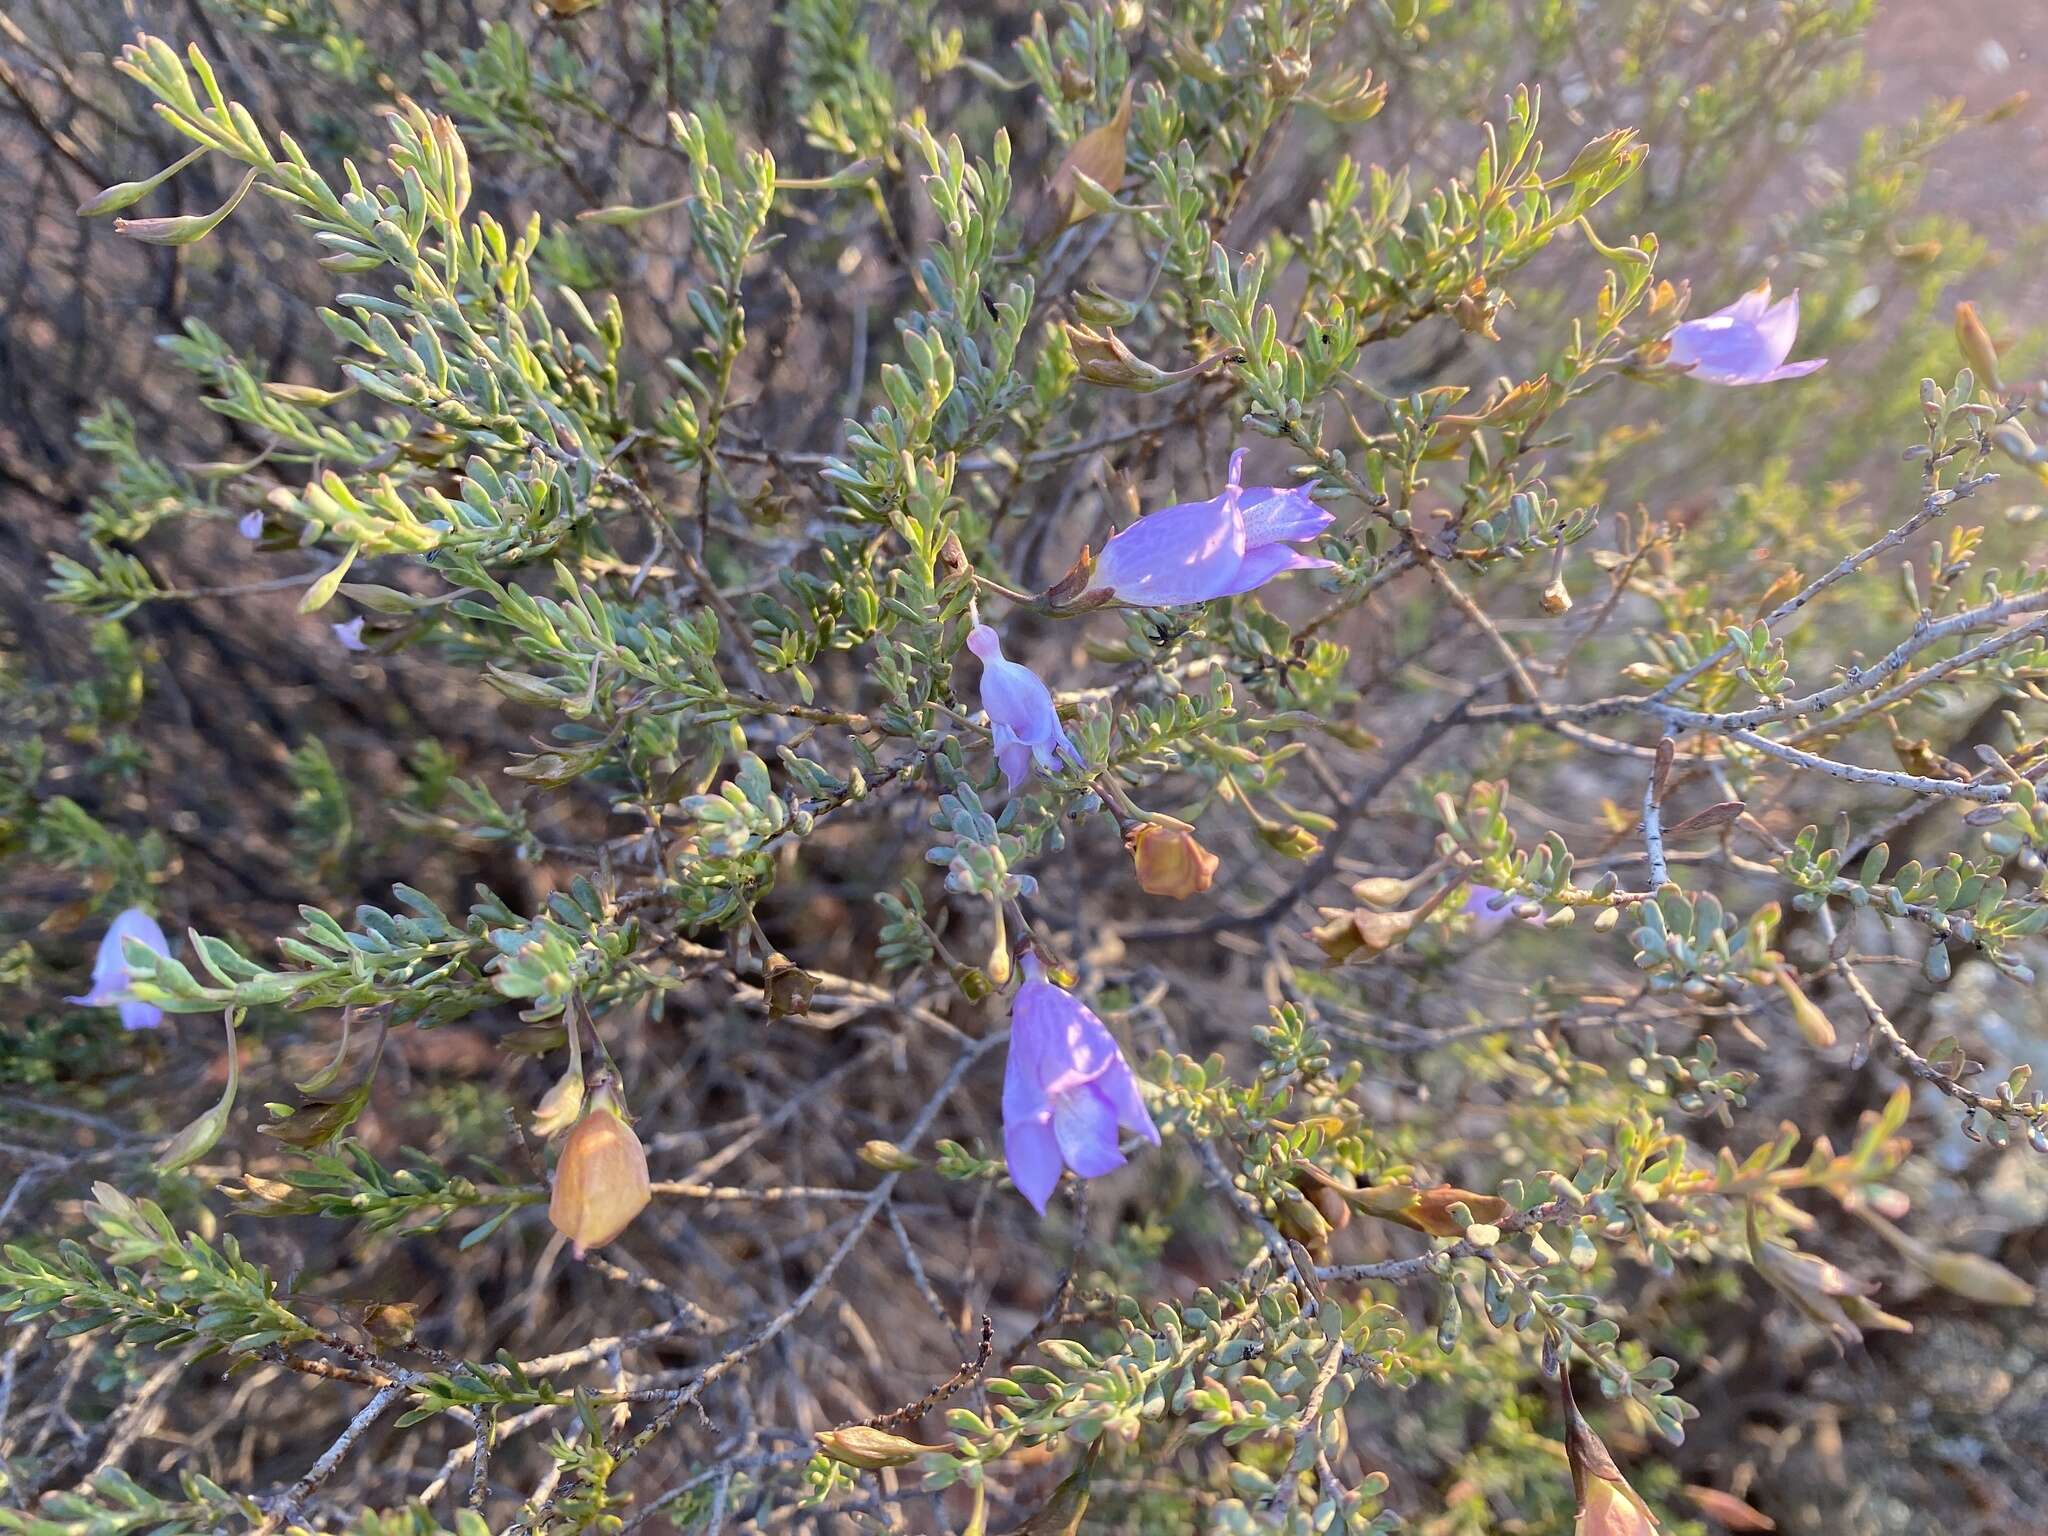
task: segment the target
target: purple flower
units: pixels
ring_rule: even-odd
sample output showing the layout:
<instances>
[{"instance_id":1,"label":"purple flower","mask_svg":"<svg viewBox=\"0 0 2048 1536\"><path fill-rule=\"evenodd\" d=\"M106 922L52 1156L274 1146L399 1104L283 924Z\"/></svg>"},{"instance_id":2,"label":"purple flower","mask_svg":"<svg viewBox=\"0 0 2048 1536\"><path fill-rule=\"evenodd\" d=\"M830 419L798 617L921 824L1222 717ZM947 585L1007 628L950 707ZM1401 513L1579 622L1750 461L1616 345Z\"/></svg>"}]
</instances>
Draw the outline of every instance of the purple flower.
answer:
<instances>
[{"instance_id":1,"label":"purple flower","mask_svg":"<svg viewBox=\"0 0 2048 1536\"><path fill-rule=\"evenodd\" d=\"M1064 1166L1083 1179L1108 1174L1126 1162L1117 1141L1120 1127L1158 1146L1160 1139L1127 1062L1101 1020L1073 995L1046 981L1038 957L1028 952L1021 959L1025 979L1015 996L1002 1102L1006 1161L1017 1190L1042 1214Z\"/></svg>"},{"instance_id":2,"label":"purple flower","mask_svg":"<svg viewBox=\"0 0 2048 1536\"><path fill-rule=\"evenodd\" d=\"M1670 334L1669 364L1689 368L1689 377L1703 382L1731 386L1751 385L1804 376L1824 367L1826 359L1814 359L1792 364L1785 363L1796 336L1800 314L1797 290L1773 305L1768 280L1720 311L1679 325Z\"/></svg>"},{"instance_id":3,"label":"purple flower","mask_svg":"<svg viewBox=\"0 0 2048 1536\"><path fill-rule=\"evenodd\" d=\"M121 912L110 925L97 950L92 976L93 986L87 994L69 997L65 1000L87 1007L118 1007L124 1029L137 1030L156 1027L163 1018L161 1008L135 999L129 989L130 976L124 945L132 940L158 955L168 957L169 947L161 928L153 918L137 907Z\"/></svg>"},{"instance_id":4,"label":"purple flower","mask_svg":"<svg viewBox=\"0 0 2048 1536\"><path fill-rule=\"evenodd\" d=\"M1188 605L1248 592L1287 570L1334 567L1335 562L1301 554L1289 545L1315 537L1335 520L1312 500L1308 488L1240 487L1242 449L1231 457L1228 482L1221 494L1207 501L1183 503L1148 514L1106 541L1080 597L1101 593L1130 606L1157 607Z\"/></svg>"},{"instance_id":5,"label":"purple flower","mask_svg":"<svg viewBox=\"0 0 2048 1536\"><path fill-rule=\"evenodd\" d=\"M253 542L261 537L264 527L264 515L262 511L256 510L248 513L238 520L237 529L241 536Z\"/></svg>"},{"instance_id":6,"label":"purple flower","mask_svg":"<svg viewBox=\"0 0 2048 1536\"><path fill-rule=\"evenodd\" d=\"M1062 759L1077 769L1085 762L1061 726L1049 689L1029 668L1003 657L999 634L987 625L976 625L969 633L965 644L983 663L980 691L982 707L989 719L996 757L1004 774L1007 788L1013 792L1029 776L1034 762L1048 772L1057 770Z\"/></svg>"},{"instance_id":7,"label":"purple flower","mask_svg":"<svg viewBox=\"0 0 2048 1536\"><path fill-rule=\"evenodd\" d=\"M1472 918L1479 933L1485 935L1495 932L1513 917L1513 909L1522 899L1491 887L1475 883L1470 886L1462 911ZM1523 921L1540 921L1540 917L1526 917Z\"/></svg>"},{"instance_id":8,"label":"purple flower","mask_svg":"<svg viewBox=\"0 0 2048 1536\"><path fill-rule=\"evenodd\" d=\"M338 641L345 649L354 652L365 652L368 648L361 637L366 619L360 616L347 622L330 624L330 628Z\"/></svg>"}]
</instances>

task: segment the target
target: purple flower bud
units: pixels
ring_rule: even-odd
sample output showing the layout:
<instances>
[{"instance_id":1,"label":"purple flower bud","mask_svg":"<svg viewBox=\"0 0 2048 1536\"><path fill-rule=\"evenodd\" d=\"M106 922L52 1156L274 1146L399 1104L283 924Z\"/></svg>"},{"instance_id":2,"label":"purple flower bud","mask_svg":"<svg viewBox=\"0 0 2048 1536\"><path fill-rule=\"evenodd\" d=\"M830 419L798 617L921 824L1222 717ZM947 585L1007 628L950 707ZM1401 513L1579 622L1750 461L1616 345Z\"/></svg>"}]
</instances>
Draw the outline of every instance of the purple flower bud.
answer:
<instances>
[{"instance_id":1,"label":"purple flower bud","mask_svg":"<svg viewBox=\"0 0 2048 1536\"><path fill-rule=\"evenodd\" d=\"M1188 605L1252 591L1286 570L1332 568L1335 562L1301 554L1289 545L1315 537L1335 520L1302 488L1240 487L1242 449L1232 454L1227 487L1215 498L1168 507L1143 517L1105 542L1081 597L1102 593L1129 606L1160 607Z\"/></svg>"},{"instance_id":2,"label":"purple flower bud","mask_svg":"<svg viewBox=\"0 0 2048 1536\"><path fill-rule=\"evenodd\" d=\"M124 946L130 940L161 956L169 957L169 945L157 921L137 907L122 911L110 925L97 950L92 976L93 986L87 994L69 997L65 1000L87 1007L117 1007L125 1030L151 1029L162 1023L162 1009L135 999L129 989L130 974Z\"/></svg>"},{"instance_id":3,"label":"purple flower bud","mask_svg":"<svg viewBox=\"0 0 2048 1536\"><path fill-rule=\"evenodd\" d=\"M1057 770L1062 760L1078 770L1085 763L1062 727L1049 689L1029 668L1004 658L998 633L987 625L976 625L967 636L967 646L983 663L980 691L982 707L989 720L996 758L1004 774L1007 788L1014 792L1028 777L1034 763L1049 772Z\"/></svg>"},{"instance_id":4,"label":"purple flower bud","mask_svg":"<svg viewBox=\"0 0 2048 1536\"><path fill-rule=\"evenodd\" d=\"M264 515L262 511L256 510L248 513L238 520L237 529L241 536L253 542L261 537L264 527Z\"/></svg>"},{"instance_id":5,"label":"purple flower bud","mask_svg":"<svg viewBox=\"0 0 2048 1536\"><path fill-rule=\"evenodd\" d=\"M1064 1167L1085 1179L1111 1172L1126 1162L1117 1140L1120 1127L1158 1146L1160 1135L1145 1107L1134 1076L1109 1031L1090 1009L1069 993L1045 980L1041 962L1027 951L1021 962L1025 979L1015 996L1002 1102L1005 1153L1010 1174L1019 1192L1042 1214Z\"/></svg>"},{"instance_id":6,"label":"purple flower bud","mask_svg":"<svg viewBox=\"0 0 2048 1536\"><path fill-rule=\"evenodd\" d=\"M330 627L338 642L347 650L354 652L365 652L368 648L361 637L366 619L360 616L346 622L330 624Z\"/></svg>"},{"instance_id":7,"label":"purple flower bud","mask_svg":"<svg viewBox=\"0 0 2048 1536\"><path fill-rule=\"evenodd\" d=\"M1797 290L1773 305L1768 280L1720 311L1679 325L1669 334L1669 364L1690 369L1689 377L1713 385L1742 386L1805 376L1825 366L1826 359L1813 359L1793 364L1786 363L1798 330L1799 302Z\"/></svg>"}]
</instances>

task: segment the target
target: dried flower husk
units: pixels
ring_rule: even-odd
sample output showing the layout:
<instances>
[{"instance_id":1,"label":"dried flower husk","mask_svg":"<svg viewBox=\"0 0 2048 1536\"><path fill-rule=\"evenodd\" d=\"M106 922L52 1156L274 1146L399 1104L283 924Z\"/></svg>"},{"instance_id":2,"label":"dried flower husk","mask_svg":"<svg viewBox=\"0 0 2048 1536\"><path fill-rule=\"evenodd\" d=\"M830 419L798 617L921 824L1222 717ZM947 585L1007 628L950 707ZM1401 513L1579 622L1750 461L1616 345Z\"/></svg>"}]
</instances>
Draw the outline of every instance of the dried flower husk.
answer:
<instances>
[{"instance_id":1,"label":"dried flower husk","mask_svg":"<svg viewBox=\"0 0 2048 1536\"><path fill-rule=\"evenodd\" d=\"M1177 820L1163 817L1136 825L1125 841L1132 855L1140 888L1149 894L1181 900L1209 890L1220 861L1195 838L1193 828Z\"/></svg>"},{"instance_id":2,"label":"dried flower husk","mask_svg":"<svg viewBox=\"0 0 2048 1536\"><path fill-rule=\"evenodd\" d=\"M600 1094L565 1140L555 1171L549 1210L550 1222L573 1243L578 1255L616 1240L647 1205L652 1195L645 1150L609 1094Z\"/></svg>"}]
</instances>

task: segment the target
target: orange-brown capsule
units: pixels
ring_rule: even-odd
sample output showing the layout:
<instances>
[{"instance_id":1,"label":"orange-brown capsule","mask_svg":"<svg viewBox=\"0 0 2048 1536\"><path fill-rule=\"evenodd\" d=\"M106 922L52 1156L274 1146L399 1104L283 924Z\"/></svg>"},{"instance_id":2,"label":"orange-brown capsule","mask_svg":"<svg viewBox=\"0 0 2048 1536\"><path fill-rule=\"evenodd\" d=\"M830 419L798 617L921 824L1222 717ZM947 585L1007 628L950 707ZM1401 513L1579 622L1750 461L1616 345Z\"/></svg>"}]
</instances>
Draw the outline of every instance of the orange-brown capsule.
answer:
<instances>
[{"instance_id":1,"label":"orange-brown capsule","mask_svg":"<svg viewBox=\"0 0 2048 1536\"><path fill-rule=\"evenodd\" d=\"M615 1240L650 1201L650 1180L644 1148L621 1114L611 1107L596 1107L586 1114L568 1135L555 1170L549 1215L552 1225L573 1243L577 1256Z\"/></svg>"}]
</instances>

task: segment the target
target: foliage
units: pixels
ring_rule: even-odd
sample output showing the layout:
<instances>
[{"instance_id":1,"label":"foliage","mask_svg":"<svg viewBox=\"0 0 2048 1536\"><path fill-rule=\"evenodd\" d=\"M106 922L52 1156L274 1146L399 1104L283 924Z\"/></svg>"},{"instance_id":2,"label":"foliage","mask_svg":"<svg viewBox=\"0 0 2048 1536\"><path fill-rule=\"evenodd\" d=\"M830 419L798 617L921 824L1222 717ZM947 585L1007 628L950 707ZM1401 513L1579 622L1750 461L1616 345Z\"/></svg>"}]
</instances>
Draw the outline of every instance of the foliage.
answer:
<instances>
[{"instance_id":1,"label":"foliage","mask_svg":"<svg viewBox=\"0 0 2048 1536\"><path fill-rule=\"evenodd\" d=\"M1685 1448L1738 1330L1800 1353L1899 1323L1849 1271L1867 1226L1972 1305L2030 1296L2024 1278L1903 1218L1942 1133L2048 1153L2048 1105L2002 1040L1936 1027L1939 999L1964 981L2018 1013L2041 966L2048 570L2030 556L2033 391L1930 319L1984 250L1916 210L1927 157L1997 117L1945 106L1870 138L1786 219L1735 216L1852 89L1870 0L1694 7L1663 0L1168 0L948 6L925 0L571 0L418 32L320 0L213 1L95 63L90 17L36 40L87 114L92 159L138 173L84 201L167 272L225 273L242 231L276 257L292 347L201 304L155 339L172 406L114 384L76 427L94 469L45 584L86 644L63 665L1 672L0 853L15 880L0 971L17 1005L0 1076L27 1087L29 1224L0 1260L5 1372L49 1384L49 1429L0 1438L1 1530L411 1533L765 1527L1074 1531L1564 1531L1593 1471L1674 1532L1742 1501ZM1018 956L1029 947L1120 1037L1164 1142L1034 1219L1010 1187L993 1105ZM1217 492L1234 447L1335 516L1281 580L1193 605L1129 608L1087 586L1106 532ZM209 612L316 641L310 674L364 702L282 736L267 824L198 775L164 780L161 706L215 747L237 702L165 662L167 636ZM1672 366L1671 333L1769 275L1803 286L1805 379L1723 390ZM550 1241L550 1160L568 1124L625 1108L645 1215L594 1254ZM1007 790L965 636L987 622L1045 683L1075 752ZM264 1461L131 1477L119 1454L163 1414L288 1420L319 1399ZM86 990L84 936L135 905L163 913L173 952L125 951L132 994L173 1017L147 1036L57 1000ZM1212 863L1140 892L1125 843L1177 826ZM417 1090L434 1052L467 1040L484 1082ZM246 690L276 727L301 696L266 678ZM215 1355L245 1384L188 1389ZM1622 1461L1569 1405L1573 1378Z\"/></svg>"}]
</instances>

